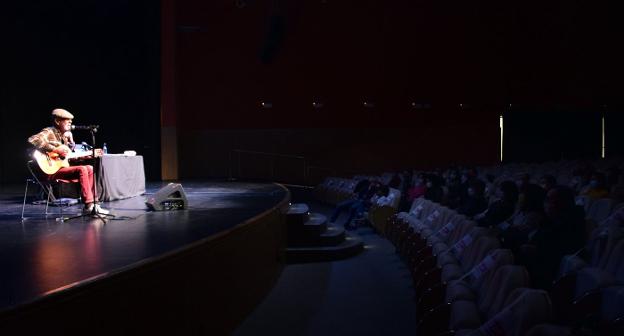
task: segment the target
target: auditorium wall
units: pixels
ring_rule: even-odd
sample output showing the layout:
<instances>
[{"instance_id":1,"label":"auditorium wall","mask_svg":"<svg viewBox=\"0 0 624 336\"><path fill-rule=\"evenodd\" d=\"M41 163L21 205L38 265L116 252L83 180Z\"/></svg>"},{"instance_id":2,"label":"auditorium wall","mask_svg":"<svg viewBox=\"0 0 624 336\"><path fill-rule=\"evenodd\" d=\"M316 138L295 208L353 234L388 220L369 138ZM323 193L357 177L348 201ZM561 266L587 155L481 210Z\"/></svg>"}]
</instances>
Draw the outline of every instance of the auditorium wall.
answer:
<instances>
[{"instance_id":1,"label":"auditorium wall","mask_svg":"<svg viewBox=\"0 0 624 336\"><path fill-rule=\"evenodd\" d=\"M345 171L384 170L406 167L425 168L454 162L479 164L497 162L499 155L499 114L509 112L509 120L521 120L506 139L512 158L531 161L553 159L575 155L595 157L596 149L570 149L567 140L577 137L584 124L583 118L540 118L545 114L563 110L559 106L585 107L585 114L600 113L600 105L613 102L615 92L611 55L603 53L598 63L594 50L609 48L608 10L600 5L527 2L512 4L484 1L476 2L370 1L277 0L215 1L175 0L175 37L169 43L175 50L175 92L181 177L227 176L232 169L232 149L303 156L314 165L340 168ZM573 132L554 132L560 141L544 143L534 137L533 145L522 145L532 130L531 123L540 124L545 131L538 134L549 140L551 126L566 128L564 122L575 124ZM531 152L540 146L553 146L543 156L532 156ZM196 156L203 153L212 160L202 162ZM587 132L587 136L595 140L596 129ZM596 126L593 115L588 125Z\"/></svg>"}]
</instances>

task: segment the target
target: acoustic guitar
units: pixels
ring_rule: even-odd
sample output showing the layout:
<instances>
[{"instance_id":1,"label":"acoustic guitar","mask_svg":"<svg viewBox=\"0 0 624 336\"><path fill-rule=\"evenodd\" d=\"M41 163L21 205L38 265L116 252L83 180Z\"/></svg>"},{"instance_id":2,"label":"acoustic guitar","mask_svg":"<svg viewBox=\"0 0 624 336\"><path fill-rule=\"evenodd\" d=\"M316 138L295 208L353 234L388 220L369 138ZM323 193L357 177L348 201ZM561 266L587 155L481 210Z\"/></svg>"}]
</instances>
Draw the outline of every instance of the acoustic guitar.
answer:
<instances>
[{"instance_id":1,"label":"acoustic guitar","mask_svg":"<svg viewBox=\"0 0 624 336\"><path fill-rule=\"evenodd\" d=\"M64 167L70 167L69 160L94 155L92 150L81 152L71 152L66 156L62 156L57 153L53 152L43 152L36 149L33 153L33 157L39 167L45 174L50 175L54 174L60 169ZM96 157L98 154L98 150L96 150Z\"/></svg>"}]
</instances>

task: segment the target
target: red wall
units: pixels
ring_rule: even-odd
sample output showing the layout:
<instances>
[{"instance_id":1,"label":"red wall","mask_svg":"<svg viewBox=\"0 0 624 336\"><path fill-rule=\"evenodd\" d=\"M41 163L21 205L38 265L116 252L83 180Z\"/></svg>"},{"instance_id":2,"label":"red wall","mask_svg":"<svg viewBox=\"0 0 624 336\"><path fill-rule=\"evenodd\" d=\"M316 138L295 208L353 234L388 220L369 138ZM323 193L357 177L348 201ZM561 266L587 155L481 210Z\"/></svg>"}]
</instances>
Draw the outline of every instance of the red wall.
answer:
<instances>
[{"instance_id":1,"label":"red wall","mask_svg":"<svg viewBox=\"0 0 624 336\"><path fill-rule=\"evenodd\" d=\"M556 58L575 50L577 41L560 38L577 25L573 16L559 15L561 8L542 6L538 12L529 4L522 8L491 1L468 4L462 1L436 2L414 1L246 0L240 9L233 0L206 1L182 0L175 2L175 63L176 71L175 86L178 126L181 136L180 165L181 177L220 175L218 171L200 170L188 149L221 131L244 132L246 141L231 141L218 147L223 154L231 149L250 149L300 155L324 164L363 170L357 158L366 153L369 165L384 159L388 167L411 165L429 166L453 161L483 163L496 162L498 155L498 116L507 102L523 101L592 100L592 90L585 87L582 93L564 84L566 78L591 73L590 68L578 65L573 58L559 63ZM395 158L388 162L388 152L408 153L423 141L428 150L419 152L420 160ZM280 139L267 139L267 134L282 134L285 129L291 136ZM431 104L431 108L414 109L411 102ZM311 106L315 99L325 104L320 110ZM272 109L261 108L261 101L273 103ZM540 31L539 26L549 22L551 30ZM374 108L363 107L363 101L373 102ZM542 50L544 57L534 57L536 50ZM333 140L330 144L320 140L327 136ZM273 141L289 141L289 145L277 144ZM571 4L572 14L580 9ZM375 129L393 130L382 131L376 136ZM244 130L265 130L256 133ZM213 146L198 147L200 151Z\"/></svg>"},{"instance_id":2,"label":"red wall","mask_svg":"<svg viewBox=\"0 0 624 336\"><path fill-rule=\"evenodd\" d=\"M443 8L426 8L427 12L410 1L393 1L391 5L381 1L259 1L249 1L245 8L237 8L232 1L207 1L188 0L176 2L178 32L177 37L178 96L182 127L192 128L356 126L393 126L397 119L419 117L410 106L410 102L464 103L468 100L483 101L479 95L501 97L500 71L493 71L492 56L477 57L471 52L480 47L473 45L476 27L465 30L469 18L464 15L442 12ZM324 109L314 110L311 105L315 98L324 102ZM363 101L371 101L376 105L374 110L362 108ZM273 103L271 110L259 108L262 100ZM437 13L436 19L426 16Z\"/></svg>"}]
</instances>

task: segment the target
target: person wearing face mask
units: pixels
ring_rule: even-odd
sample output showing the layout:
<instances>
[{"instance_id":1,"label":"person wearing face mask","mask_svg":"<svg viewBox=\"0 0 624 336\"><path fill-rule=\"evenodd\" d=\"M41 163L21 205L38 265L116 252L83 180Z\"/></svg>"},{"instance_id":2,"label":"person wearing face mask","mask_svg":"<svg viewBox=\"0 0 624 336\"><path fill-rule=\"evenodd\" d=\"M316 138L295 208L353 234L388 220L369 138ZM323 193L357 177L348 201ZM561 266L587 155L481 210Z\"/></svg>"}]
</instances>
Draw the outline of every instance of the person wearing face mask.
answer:
<instances>
[{"instance_id":1,"label":"person wearing face mask","mask_svg":"<svg viewBox=\"0 0 624 336\"><path fill-rule=\"evenodd\" d=\"M608 197L609 191L606 186L606 182L605 175L598 172L594 172L591 176L588 187L584 191L579 194L588 197L592 199L599 199Z\"/></svg>"}]
</instances>

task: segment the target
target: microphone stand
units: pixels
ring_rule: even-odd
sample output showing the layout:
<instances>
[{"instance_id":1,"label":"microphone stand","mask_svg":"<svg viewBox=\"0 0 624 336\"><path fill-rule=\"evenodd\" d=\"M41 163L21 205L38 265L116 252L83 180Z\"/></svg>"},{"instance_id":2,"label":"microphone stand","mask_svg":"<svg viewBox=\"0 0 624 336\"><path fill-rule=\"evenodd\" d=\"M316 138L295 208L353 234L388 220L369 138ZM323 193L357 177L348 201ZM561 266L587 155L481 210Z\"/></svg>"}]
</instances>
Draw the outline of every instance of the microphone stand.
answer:
<instances>
[{"instance_id":1,"label":"microphone stand","mask_svg":"<svg viewBox=\"0 0 624 336\"><path fill-rule=\"evenodd\" d=\"M94 126L89 128L91 134L92 146L92 156L93 178L93 184L92 189L94 200L93 204L93 208L90 214L83 214L78 216L70 217L63 220L67 220L80 217L84 218L86 216L98 218L105 224L107 223L107 218L114 218L117 216L110 214L102 214L97 212L97 208L99 204L99 199L97 191L97 180L96 169L97 165L96 148L95 134L97 131L98 126Z\"/></svg>"},{"instance_id":2,"label":"microphone stand","mask_svg":"<svg viewBox=\"0 0 624 336\"><path fill-rule=\"evenodd\" d=\"M98 218L105 224L107 223L106 218L114 218L116 215L108 214L101 214L96 211L100 203L97 191L97 177L96 172L97 162L97 158L95 154L96 148L95 134L97 131L97 127L93 127L89 129L91 135L93 150L92 160L93 172L93 190L94 204L93 209L91 215Z\"/></svg>"}]
</instances>

